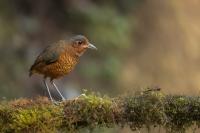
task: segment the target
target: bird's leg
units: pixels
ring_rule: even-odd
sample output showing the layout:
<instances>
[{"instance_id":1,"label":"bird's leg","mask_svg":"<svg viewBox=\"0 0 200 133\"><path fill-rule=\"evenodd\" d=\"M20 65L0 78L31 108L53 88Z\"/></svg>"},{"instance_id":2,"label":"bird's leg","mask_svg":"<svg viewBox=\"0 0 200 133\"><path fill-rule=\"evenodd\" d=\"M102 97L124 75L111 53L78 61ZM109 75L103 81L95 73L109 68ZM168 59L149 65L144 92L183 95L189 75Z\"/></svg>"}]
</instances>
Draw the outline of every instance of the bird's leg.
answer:
<instances>
[{"instance_id":1,"label":"bird's leg","mask_svg":"<svg viewBox=\"0 0 200 133\"><path fill-rule=\"evenodd\" d=\"M50 98L53 103L54 101L52 97L48 86L46 82L46 79L43 80L43 81L46 87Z\"/></svg>"},{"instance_id":2,"label":"bird's leg","mask_svg":"<svg viewBox=\"0 0 200 133\"><path fill-rule=\"evenodd\" d=\"M57 91L61 97L64 102L65 99L63 95L62 95L58 88L55 84L53 80L51 82L54 87Z\"/></svg>"}]
</instances>

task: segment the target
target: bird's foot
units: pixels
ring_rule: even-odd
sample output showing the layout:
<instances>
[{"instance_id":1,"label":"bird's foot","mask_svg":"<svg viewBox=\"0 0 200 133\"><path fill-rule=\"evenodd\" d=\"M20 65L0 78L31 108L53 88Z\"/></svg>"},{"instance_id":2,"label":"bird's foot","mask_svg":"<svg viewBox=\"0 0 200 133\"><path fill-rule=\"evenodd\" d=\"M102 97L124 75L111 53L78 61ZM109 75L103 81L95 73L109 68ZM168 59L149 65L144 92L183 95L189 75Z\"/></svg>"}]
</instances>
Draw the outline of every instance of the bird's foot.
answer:
<instances>
[{"instance_id":1,"label":"bird's foot","mask_svg":"<svg viewBox=\"0 0 200 133\"><path fill-rule=\"evenodd\" d=\"M62 99L62 101L65 101L66 100L63 96Z\"/></svg>"},{"instance_id":2,"label":"bird's foot","mask_svg":"<svg viewBox=\"0 0 200 133\"><path fill-rule=\"evenodd\" d=\"M55 101L52 103L55 105L59 105L59 102Z\"/></svg>"},{"instance_id":3,"label":"bird's foot","mask_svg":"<svg viewBox=\"0 0 200 133\"><path fill-rule=\"evenodd\" d=\"M63 102L61 101L53 101L52 103L55 105L59 105Z\"/></svg>"},{"instance_id":4,"label":"bird's foot","mask_svg":"<svg viewBox=\"0 0 200 133\"><path fill-rule=\"evenodd\" d=\"M56 105L58 105L58 101L54 100L51 96L50 98L51 102Z\"/></svg>"}]
</instances>

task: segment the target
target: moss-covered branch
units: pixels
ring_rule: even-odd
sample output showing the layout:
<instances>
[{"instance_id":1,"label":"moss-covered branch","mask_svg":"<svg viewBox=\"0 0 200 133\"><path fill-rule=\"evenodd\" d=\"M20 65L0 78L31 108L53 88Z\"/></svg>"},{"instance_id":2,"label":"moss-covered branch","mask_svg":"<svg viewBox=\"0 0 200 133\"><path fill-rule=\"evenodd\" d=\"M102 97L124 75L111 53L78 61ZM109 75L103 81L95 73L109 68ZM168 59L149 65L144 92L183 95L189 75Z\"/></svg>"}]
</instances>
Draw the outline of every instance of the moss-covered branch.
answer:
<instances>
[{"instance_id":1,"label":"moss-covered branch","mask_svg":"<svg viewBox=\"0 0 200 133\"><path fill-rule=\"evenodd\" d=\"M73 132L84 127L87 127L91 129L97 127L111 127L115 125L124 126L129 126L133 130L139 130L140 128L154 126L161 126L170 132L175 131L183 132L192 125L196 126L200 125L200 97L179 96L175 96L165 95L163 93L156 91L147 91L145 92L141 92L132 96L116 98L101 97L93 94L85 94L78 98L73 100L67 100L57 105L53 104L45 97L39 97L33 100L27 99L20 99L13 101L8 102L4 101L1 101L0 108L0 132L58 132L56 131L64 132L69 131Z\"/></svg>"}]
</instances>

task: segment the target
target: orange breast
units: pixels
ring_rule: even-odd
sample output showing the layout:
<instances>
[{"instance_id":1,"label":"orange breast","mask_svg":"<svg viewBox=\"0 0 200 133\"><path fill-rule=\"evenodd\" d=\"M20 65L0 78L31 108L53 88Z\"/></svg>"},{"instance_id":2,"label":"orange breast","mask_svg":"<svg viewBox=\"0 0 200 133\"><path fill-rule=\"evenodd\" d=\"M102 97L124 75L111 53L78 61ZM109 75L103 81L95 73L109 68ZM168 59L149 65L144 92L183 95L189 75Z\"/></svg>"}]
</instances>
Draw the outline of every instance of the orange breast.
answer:
<instances>
[{"instance_id":1,"label":"orange breast","mask_svg":"<svg viewBox=\"0 0 200 133\"><path fill-rule=\"evenodd\" d=\"M77 64L78 60L76 57L73 57L66 53L62 53L64 54L61 54L58 60L54 63L44 66L41 73L45 75L46 77L50 77L51 79L58 78L67 74L71 71L72 71L76 64Z\"/></svg>"}]
</instances>

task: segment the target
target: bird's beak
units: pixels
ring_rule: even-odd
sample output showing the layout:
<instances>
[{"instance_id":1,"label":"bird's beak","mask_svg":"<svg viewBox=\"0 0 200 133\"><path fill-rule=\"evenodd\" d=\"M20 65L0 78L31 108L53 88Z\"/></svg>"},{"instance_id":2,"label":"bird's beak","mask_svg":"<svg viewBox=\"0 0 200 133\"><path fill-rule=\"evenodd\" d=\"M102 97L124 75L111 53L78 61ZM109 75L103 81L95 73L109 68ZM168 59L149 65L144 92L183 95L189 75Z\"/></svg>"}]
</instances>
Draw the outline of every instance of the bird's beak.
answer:
<instances>
[{"instance_id":1,"label":"bird's beak","mask_svg":"<svg viewBox=\"0 0 200 133\"><path fill-rule=\"evenodd\" d=\"M92 49L97 50L97 49L93 44L89 43L88 48Z\"/></svg>"}]
</instances>

